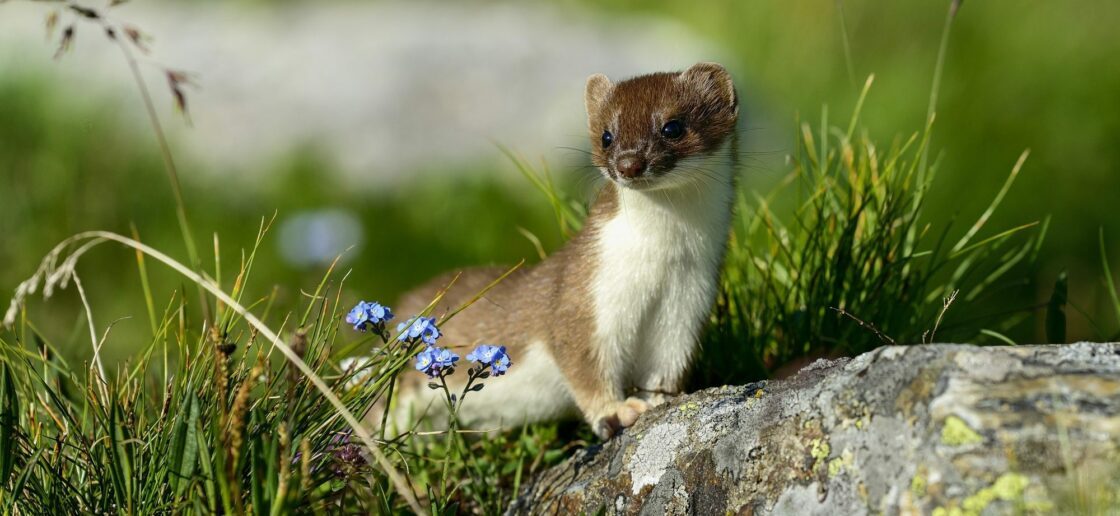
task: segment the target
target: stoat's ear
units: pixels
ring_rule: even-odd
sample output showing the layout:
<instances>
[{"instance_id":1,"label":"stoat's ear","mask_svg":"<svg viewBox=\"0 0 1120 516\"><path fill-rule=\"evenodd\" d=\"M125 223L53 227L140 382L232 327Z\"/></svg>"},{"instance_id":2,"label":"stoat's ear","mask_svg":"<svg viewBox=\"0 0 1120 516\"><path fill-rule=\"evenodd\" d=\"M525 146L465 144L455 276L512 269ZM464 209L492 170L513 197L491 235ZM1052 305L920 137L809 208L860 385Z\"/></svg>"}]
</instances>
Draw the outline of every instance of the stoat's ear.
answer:
<instances>
[{"instance_id":1,"label":"stoat's ear","mask_svg":"<svg viewBox=\"0 0 1120 516\"><path fill-rule=\"evenodd\" d=\"M738 112L738 99L731 76L724 67L716 63L708 62L702 62L694 65L680 74L678 80L682 82L708 100L720 103Z\"/></svg>"},{"instance_id":2,"label":"stoat's ear","mask_svg":"<svg viewBox=\"0 0 1120 516\"><path fill-rule=\"evenodd\" d=\"M588 77L585 93L585 105L589 118L595 115L608 96L613 85L607 76L600 74L595 74Z\"/></svg>"}]
</instances>

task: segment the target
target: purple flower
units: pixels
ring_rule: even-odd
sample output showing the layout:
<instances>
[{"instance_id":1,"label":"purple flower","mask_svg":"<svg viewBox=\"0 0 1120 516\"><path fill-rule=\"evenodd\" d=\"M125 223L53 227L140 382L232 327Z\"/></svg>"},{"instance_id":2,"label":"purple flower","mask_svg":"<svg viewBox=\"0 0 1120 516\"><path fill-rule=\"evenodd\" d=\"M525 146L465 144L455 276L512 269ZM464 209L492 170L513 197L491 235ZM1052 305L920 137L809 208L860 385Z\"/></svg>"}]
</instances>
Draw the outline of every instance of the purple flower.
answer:
<instances>
[{"instance_id":1,"label":"purple flower","mask_svg":"<svg viewBox=\"0 0 1120 516\"><path fill-rule=\"evenodd\" d=\"M376 302L371 302L361 301L348 313L345 320L348 324L352 325L355 330L364 332L378 327L394 317L393 316L391 309Z\"/></svg>"},{"instance_id":2,"label":"purple flower","mask_svg":"<svg viewBox=\"0 0 1120 516\"><path fill-rule=\"evenodd\" d=\"M465 357L472 362L477 362L484 366L490 366L494 376L499 376L505 373L512 364L504 346L480 345Z\"/></svg>"},{"instance_id":3,"label":"purple flower","mask_svg":"<svg viewBox=\"0 0 1120 516\"><path fill-rule=\"evenodd\" d=\"M365 465L366 461L362 454L361 447L356 444L352 443L349 433L337 434L331 439L331 448L330 452L333 456L334 462L333 470L336 475L340 477L346 476L347 470L357 469Z\"/></svg>"},{"instance_id":4,"label":"purple flower","mask_svg":"<svg viewBox=\"0 0 1120 516\"><path fill-rule=\"evenodd\" d=\"M431 378L438 377L443 370L447 369L451 369L460 357L449 349L430 346L417 355L415 365L416 370L424 373Z\"/></svg>"},{"instance_id":5,"label":"purple flower","mask_svg":"<svg viewBox=\"0 0 1120 516\"><path fill-rule=\"evenodd\" d=\"M311 472L318 472L324 466L328 466L330 471L340 478L345 478L352 475L360 469L367 465L367 461L361 446L352 441L349 432L340 432L334 434L326 445L323 451L312 453L308 459L311 463ZM303 452L297 452L292 457L291 464L295 465L301 463L303 459Z\"/></svg>"},{"instance_id":6,"label":"purple flower","mask_svg":"<svg viewBox=\"0 0 1120 516\"><path fill-rule=\"evenodd\" d=\"M397 338L401 341L414 341L418 339L431 346L435 345L436 341L440 338L441 334L435 323L435 319L430 317L418 317L397 325L397 331L402 333Z\"/></svg>"}]
</instances>

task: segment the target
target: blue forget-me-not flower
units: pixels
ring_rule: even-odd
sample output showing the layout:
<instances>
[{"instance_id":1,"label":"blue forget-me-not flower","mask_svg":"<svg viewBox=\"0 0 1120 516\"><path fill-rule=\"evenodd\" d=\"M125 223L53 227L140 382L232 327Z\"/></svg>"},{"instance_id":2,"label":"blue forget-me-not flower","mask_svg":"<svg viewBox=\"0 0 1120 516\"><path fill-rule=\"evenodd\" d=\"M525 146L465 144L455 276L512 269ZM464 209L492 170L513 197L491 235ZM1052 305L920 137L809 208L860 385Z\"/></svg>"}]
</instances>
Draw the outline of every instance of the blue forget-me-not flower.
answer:
<instances>
[{"instance_id":1,"label":"blue forget-me-not flower","mask_svg":"<svg viewBox=\"0 0 1120 516\"><path fill-rule=\"evenodd\" d=\"M391 309L376 302L371 302L361 301L348 313L345 320L349 324L356 330L364 332L375 328L394 318Z\"/></svg>"},{"instance_id":2,"label":"blue forget-me-not flower","mask_svg":"<svg viewBox=\"0 0 1120 516\"><path fill-rule=\"evenodd\" d=\"M415 369L426 374L432 379L440 375L441 371L452 368L460 357L449 349L430 346L417 355L415 360Z\"/></svg>"},{"instance_id":3,"label":"blue forget-me-not flower","mask_svg":"<svg viewBox=\"0 0 1120 516\"><path fill-rule=\"evenodd\" d=\"M490 366L494 376L499 376L505 373L512 364L509 357L505 346L480 345L465 357L472 362L477 362L484 366Z\"/></svg>"},{"instance_id":4,"label":"blue forget-me-not flower","mask_svg":"<svg viewBox=\"0 0 1120 516\"><path fill-rule=\"evenodd\" d=\"M501 376L507 372L512 363L508 355L503 353L500 357L494 360L491 364L491 368L493 372L494 376Z\"/></svg>"},{"instance_id":5,"label":"blue forget-me-not flower","mask_svg":"<svg viewBox=\"0 0 1120 516\"><path fill-rule=\"evenodd\" d=\"M415 358L415 369L428 375L433 365L433 358L431 352L432 348L427 348L420 352Z\"/></svg>"},{"instance_id":6,"label":"blue forget-me-not flower","mask_svg":"<svg viewBox=\"0 0 1120 516\"><path fill-rule=\"evenodd\" d=\"M441 335L439 330L435 323L435 319L430 317L417 317L398 325L397 331L401 333L397 339L401 341L414 341L418 339L429 345L434 345Z\"/></svg>"},{"instance_id":7,"label":"blue forget-me-not flower","mask_svg":"<svg viewBox=\"0 0 1120 516\"><path fill-rule=\"evenodd\" d=\"M439 348L433 347L432 350L433 360L434 366L442 368L450 368L461 358L456 354L448 349L444 348Z\"/></svg>"}]
</instances>

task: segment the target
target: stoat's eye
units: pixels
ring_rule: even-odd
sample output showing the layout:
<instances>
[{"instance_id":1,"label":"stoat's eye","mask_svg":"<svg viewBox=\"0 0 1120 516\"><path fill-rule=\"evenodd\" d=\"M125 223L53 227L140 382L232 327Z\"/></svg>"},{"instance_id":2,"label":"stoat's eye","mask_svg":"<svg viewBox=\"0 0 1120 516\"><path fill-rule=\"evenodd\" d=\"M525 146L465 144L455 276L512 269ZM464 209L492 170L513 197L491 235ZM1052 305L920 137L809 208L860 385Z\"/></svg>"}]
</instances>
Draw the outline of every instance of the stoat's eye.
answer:
<instances>
[{"instance_id":1,"label":"stoat's eye","mask_svg":"<svg viewBox=\"0 0 1120 516\"><path fill-rule=\"evenodd\" d=\"M610 146L614 139L612 133L608 131L604 131L601 138L602 146L604 149Z\"/></svg>"},{"instance_id":2,"label":"stoat's eye","mask_svg":"<svg viewBox=\"0 0 1120 516\"><path fill-rule=\"evenodd\" d=\"M684 133L684 124L678 120L671 120L662 127L661 132L662 136L669 139L676 139L681 137Z\"/></svg>"}]
</instances>

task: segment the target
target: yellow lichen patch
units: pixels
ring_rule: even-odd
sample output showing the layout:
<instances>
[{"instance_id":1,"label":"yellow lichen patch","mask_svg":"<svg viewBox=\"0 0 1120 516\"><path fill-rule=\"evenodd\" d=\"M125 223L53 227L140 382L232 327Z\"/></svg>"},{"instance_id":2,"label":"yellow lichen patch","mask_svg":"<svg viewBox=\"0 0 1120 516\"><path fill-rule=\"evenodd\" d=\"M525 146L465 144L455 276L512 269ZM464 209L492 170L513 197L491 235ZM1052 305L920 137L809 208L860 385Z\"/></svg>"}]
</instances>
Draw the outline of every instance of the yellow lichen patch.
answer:
<instances>
[{"instance_id":1,"label":"yellow lichen patch","mask_svg":"<svg viewBox=\"0 0 1120 516\"><path fill-rule=\"evenodd\" d=\"M963 516L961 509L957 507L951 507L947 508L943 507L937 507L932 511L931 516Z\"/></svg>"},{"instance_id":2,"label":"yellow lichen patch","mask_svg":"<svg viewBox=\"0 0 1120 516\"><path fill-rule=\"evenodd\" d=\"M962 501L961 507L965 515L978 515L995 500L1010 501L1020 500L1030 481L1026 476L1016 473L1004 473L991 486L984 488Z\"/></svg>"},{"instance_id":3,"label":"yellow lichen patch","mask_svg":"<svg viewBox=\"0 0 1120 516\"><path fill-rule=\"evenodd\" d=\"M1031 482L1026 476L1016 473L1005 473L996 479L993 484L982 489L961 501L959 506L939 507L932 511L932 516L979 516L993 502L997 500L1008 502L1022 502L1024 492ZM1041 504L1032 504L1041 508Z\"/></svg>"},{"instance_id":4,"label":"yellow lichen patch","mask_svg":"<svg viewBox=\"0 0 1120 516\"><path fill-rule=\"evenodd\" d=\"M819 438L815 438L810 441L811 449L811 456L819 461L825 459L829 456L831 451L829 443Z\"/></svg>"},{"instance_id":5,"label":"yellow lichen patch","mask_svg":"<svg viewBox=\"0 0 1120 516\"><path fill-rule=\"evenodd\" d=\"M941 442L946 445L953 446L959 446L984 442L984 438L981 435L971 428L962 420L955 416L950 416L946 418L944 426L941 433Z\"/></svg>"},{"instance_id":6,"label":"yellow lichen patch","mask_svg":"<svg viewBox=\"0 0 1120 516\"><path fill-rule=\"evenodd\" d=\"M813 471L820 471L821 466L826 462L831 452L830 444L822 438L815 438L810 441L810 454L814 461L812 468Z\"/></svg>"},{"instance_id":7,"label":"yellow lichen patch","mask_svg":"<svg viewBox=\"0 0 1120 516\"><path fill-rule=\"evenodd\" d=\"M1055 509L1054 503L1047 500L1033 500L1023 503L1022 506L1023 510L1029 513L1039 513L1044 514L1053 513ZM1109 505L1105 507L1113 507Z\"/></svg>"},{"instance_id":8,"label":"yellow lichen patch","mask_svg":"<svg viewBox=\"0 0 1120 516\"><path fill-rule=\"evenodd\" d=\"M852 464L854 457L851 451L845 448L839 457L834 458L828 462L828 478L834 477L840 473L846 468L850 468Z\"/></svg>"},{"instance_id":9,"label":"yellow lichen patch","mask_svg":"<svg viewBox=\"0 0 1120 516\"><path fill-rule=\"evenodd\" d=\"M918 472L914 476L911 481L910 490L914 498L918 499L923 498L926 494L927 484L927 480L924 474L924 468L920 468Z\"/></svg>"}]
</instances>

